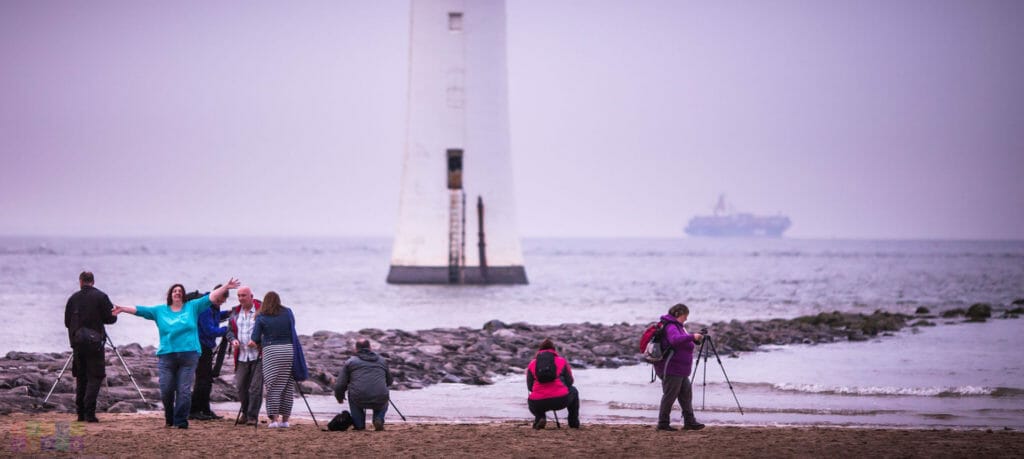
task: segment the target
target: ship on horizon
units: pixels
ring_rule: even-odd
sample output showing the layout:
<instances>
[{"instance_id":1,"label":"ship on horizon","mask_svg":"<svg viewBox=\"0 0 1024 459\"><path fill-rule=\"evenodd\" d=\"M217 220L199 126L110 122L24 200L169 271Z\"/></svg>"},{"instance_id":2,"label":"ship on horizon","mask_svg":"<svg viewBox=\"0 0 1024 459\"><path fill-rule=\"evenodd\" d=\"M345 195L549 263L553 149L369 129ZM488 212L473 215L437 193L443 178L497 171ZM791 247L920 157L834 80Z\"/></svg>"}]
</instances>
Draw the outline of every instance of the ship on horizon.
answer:
<instances>
[{"instance_id":1,"label":"ship on horizon","mask_svg":"<svg viewBox=\"0 0 1024 459\"><path fill-rule=\"evenodd\" d=\"M707 216L696 216L691 219L684 231L690 236L725 237L780 237L792 225L789 217L784 215L762 216L746 213L734 212L726 202L725 195L721 193L713 211L713 215Z\"/></svg>"}]
</instances>

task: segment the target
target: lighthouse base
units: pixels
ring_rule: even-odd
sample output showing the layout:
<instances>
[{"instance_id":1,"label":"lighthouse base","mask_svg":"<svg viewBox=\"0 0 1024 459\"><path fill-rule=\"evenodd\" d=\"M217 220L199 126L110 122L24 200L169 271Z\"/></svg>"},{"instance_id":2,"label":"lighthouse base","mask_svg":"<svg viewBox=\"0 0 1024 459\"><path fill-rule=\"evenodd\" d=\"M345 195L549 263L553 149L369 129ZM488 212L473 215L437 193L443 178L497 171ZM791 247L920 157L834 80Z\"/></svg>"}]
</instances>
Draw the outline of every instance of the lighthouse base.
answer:
<instances>
[{"instance_id":1,"label":"lighthouse base","mask_svg":"<svg viewBox=\"0 0 1024 459\"><path fill-rule=\"evenodd\" d=\"M479 266L462 267L461 284L476 285L505 284L528 284L524 266L488 266L485 278ZM387 282L393 284L450 284L457 285L461 282L450 282L449 275L449 266L398 266L392 265L387 278Z\"/></svg>"}]
</instances>

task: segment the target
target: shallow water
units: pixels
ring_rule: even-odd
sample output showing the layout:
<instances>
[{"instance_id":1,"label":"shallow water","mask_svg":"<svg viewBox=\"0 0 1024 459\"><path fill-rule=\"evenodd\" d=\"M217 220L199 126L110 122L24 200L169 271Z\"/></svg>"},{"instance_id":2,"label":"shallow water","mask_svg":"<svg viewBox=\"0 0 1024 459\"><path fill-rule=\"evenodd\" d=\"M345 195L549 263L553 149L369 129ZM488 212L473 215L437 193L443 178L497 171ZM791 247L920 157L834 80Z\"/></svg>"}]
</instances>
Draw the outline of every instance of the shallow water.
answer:
<instances>
[{"instance_id":1,"label":"shallow water","mask_svg":"<svg viewBox=\"0 0 1024 459\"><path fill-rule=\"evenodd\" d=\"M1001 320L980 324L955 324L904 332L869 342L787 346L730 358L724 356L720 366L712 355L705 378L702 360L694 388L694 406L699 419L704 423L750 425L815 425L913 427L1024 427L1024 366L1019 359L1007 362L999 351L1024 348L1024 320ZM409 420L441 422L474 422L531 418L525 406L526 389L524 376L516 375L499 378L493 386L442 384L419 390L395 392L392 398ZM656 423L661 384L650 384L650 366L642 365L615 369L587 369L574 371L581 397L582 422ZM344 409L330 397L309 396L314 413L323 418ZM301 403L296 405L295 416L309 417ZM672 420L680 423L680 411L676 405ZM722 367L728 375L733 392L723 377ZM991 348L990 353L978 352L971 348ZM976 347L958 344L970 340ZM399 416L391 414L394 423Z\"/></svg>"},{"instance_id":2,"label":"shallow water","mask_svg":"<svg viewBox=\"0 0 1024 459\"><path fill-rule=\"evenodd\" d=\"M273 288L294 308L300 333L378 328L422 329L463 326L478 327L490 319L547 324L590 322L650 322L679 300L691 305L691 319L701 323L796 316L836 310L868 313L877 309L911 314L919 305L939 310L988 301L999 307L1024 296L1024 242L771 240L767 239L643 239L525 240L523 249L530 285L488 287L398 286L385 284L390 254L389 239L122 239L0 238L0 306L9 324L0 351L66 351L63 311L67 298L77 287L77 274L84 269L95 271L98 285L118 304L162 304L167 288L176 281L204 291L234 275L253 287L258 296ZM740 416L728 388L714 379L718 366L713 362L708 375L707 410L701 417L718 422L931 425L1021 425L1021 343L1012 339L1024 322L1010 320L932 328L872 342L785 347L723 360L747 414ZM487 387L441 385L395 395L404 411L434 418L521 419L525 384L516 376ZM660 391L643 366L619 369L578 371L586 419L632 422L650 419ZM126 316L108 330L115 344L157 344L158 338L153 322ZM489 401L459 409L459 399Z\"/></svg>"}]
</instances>

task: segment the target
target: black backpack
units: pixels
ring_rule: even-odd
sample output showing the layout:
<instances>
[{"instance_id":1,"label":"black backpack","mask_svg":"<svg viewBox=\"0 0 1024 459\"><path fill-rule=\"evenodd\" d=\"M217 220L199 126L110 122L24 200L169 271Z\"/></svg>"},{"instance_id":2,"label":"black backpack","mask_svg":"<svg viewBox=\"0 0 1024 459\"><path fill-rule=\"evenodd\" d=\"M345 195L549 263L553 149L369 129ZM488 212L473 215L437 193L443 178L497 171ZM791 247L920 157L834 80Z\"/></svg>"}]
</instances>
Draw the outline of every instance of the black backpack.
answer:
<instances>
[{"instance_id":1,"label":"black backpack","mask_svg":"<svg viewBox=\"0 0 1024 459\"><path fill-rule=\"evenodd\" d=\"M557 377L557 367L555 363L555 355L551 352L541 352L536 359L535 371L537 380L542 383L553 382Z\"/></svg>"},{"instance_id":2,"label":"black backpack","mask_svg":"<svg viewBox=\"0 0 1024 459\"><path fill-rule=\"evenodd\" d=\"M328 423L328 431L344 431L348 429L353 423L351 415L348 411L344 411L336 416Z\"/></svg>"}]
</instances>

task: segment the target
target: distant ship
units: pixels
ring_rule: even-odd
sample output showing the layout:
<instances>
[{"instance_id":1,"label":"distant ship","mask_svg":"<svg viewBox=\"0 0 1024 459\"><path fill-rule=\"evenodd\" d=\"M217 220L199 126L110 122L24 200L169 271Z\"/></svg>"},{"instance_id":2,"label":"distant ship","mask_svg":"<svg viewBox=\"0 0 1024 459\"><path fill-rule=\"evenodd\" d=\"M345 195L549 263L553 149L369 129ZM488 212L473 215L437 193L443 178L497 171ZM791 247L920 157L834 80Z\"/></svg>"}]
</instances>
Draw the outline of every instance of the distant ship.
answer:
<instances>
[{"instance_id":1,"label":"distant ship","mask_svg":"<svg viewBox=\"0 0 1024 459\"><path fill-rule=\"evenodd\" d=\"M735 213L726 205L725 195L720 195L712 216L696 216L691 219L684 231L691 236L730 237L780 237L792 225L789 217L783 215L767 216L760 216L747 213Z\"/></svg>"}]
</instances>

